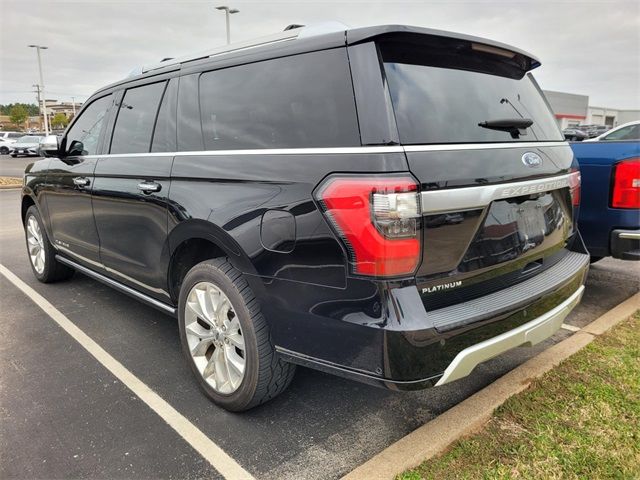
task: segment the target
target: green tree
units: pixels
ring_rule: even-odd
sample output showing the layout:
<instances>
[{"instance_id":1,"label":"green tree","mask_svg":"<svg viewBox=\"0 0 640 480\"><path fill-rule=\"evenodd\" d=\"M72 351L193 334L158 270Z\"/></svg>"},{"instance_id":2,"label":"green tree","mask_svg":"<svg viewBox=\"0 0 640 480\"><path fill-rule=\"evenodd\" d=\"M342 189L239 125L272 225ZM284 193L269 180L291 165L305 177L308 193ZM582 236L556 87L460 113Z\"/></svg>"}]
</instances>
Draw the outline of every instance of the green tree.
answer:
<instances>
[{"instance_id":1,"label":"green tree","mask_svg":"<svg viewBox=\"0 0 640 480\"><path fill-rule=\"evenodd\" d=\"M56 113L51 120L52 127L55 128L65 128L67 125L69 121L67 117L62 113Z\"/></svg>"},{"instance_id":2,"label":"green tree","mask_svg":"<svg viewBox=\"0 0 640 480\"><path fill-rule=\"evenodd\" d=\"M12 106L9 113L10 120L15 126L22 127L29 116L27 108L23 105L17 104Z\"/></svg>"},{"instance_id":3,"label":"green tree","mask_svg":"<svg viewBox=\"0 0 640 480\"><path fill-rule=\"evenodd\" d=\"M16 103L11 104L0 105L0 115L10 115L10 111L14 106L21 105L25 107L27 111L29 116L35 116L39 115L39 107L34 104Z\"/></svg>"}]
</instances>

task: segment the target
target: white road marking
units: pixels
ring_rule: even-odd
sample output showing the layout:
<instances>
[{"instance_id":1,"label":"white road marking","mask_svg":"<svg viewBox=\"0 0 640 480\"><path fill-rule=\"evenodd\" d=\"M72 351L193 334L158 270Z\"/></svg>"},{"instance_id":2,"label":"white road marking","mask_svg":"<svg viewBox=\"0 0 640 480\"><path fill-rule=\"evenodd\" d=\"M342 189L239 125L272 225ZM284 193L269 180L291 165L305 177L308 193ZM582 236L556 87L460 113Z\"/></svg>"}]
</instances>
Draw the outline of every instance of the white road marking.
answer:
<instances>
[{"instance_id":1,"label":"white road marking","mask_svg":"<svg viewBox=\"0 0 640 480\"><path fill-rule=\"evenodd\" d=\"M113 357L80 329L43 297L4 266L0 263L0 272L12 283L25 294L53 320L108 370L156 413L221 474L226 478L234 479L253 479L252 475L241 467L238 463L193 424Z\"/></svg>"},{"instance_id":2,"label":"white road marking","mask_svg":"<svg viewBox=\"0 0 640 480\"><path fill-rule=\"evenodd\" d=\"M578 327L572 325L563 323L561 326L561 328L569 331L576 332L580 331L581 329L582 328Z\"/></svg>"}]
</instances>

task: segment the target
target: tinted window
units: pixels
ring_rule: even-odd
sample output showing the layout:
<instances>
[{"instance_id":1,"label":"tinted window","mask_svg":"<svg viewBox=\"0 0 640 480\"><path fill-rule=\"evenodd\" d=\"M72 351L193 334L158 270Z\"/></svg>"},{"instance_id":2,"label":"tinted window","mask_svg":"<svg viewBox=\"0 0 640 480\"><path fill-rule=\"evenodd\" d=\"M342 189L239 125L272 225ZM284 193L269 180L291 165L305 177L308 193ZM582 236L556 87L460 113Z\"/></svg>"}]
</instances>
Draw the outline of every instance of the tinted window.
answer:
<instances>
[{"instance_id":1,"label":"tinted window","mask_svg":"<svg viewBox=\"0 0 640 480\"><path fill-rule=\"evenodd\" d=\"M179 151L199 151L204 149L201 121L200 120L200 109L198 101L198 84L200 74L191 74L179 78L179 84L177 122L177 139Z\"/></svg>"},{"instance_id":2,"label":"tinted window","mask_svg":"<svg viewBox=\"0 0 640 480\"><path fill-rule=\"evenodd\" d=\"M8 136L8 138L19 138L23 135L20 133L9 133Z\"/></svg>"},{"instance_id":3,"label":"tinted window","mask_svg":"<svg viewBox=\"0 0 640 480\"><path fill-rule=\"evenodd\" d=\"M66 135L66 149L68 153L74 154L93 155L97 153L98 143L106 115L112 103L112 96L108 95L94 101L84 110L73 124Z\"/></svg>"},{"instance_id":4,"label":"tinted window","mask_svg":"<svg viewBox=\"0 0 640 480\"><path fill-rule=\"evenodd\" d=\"M176 150L176 107L178 78L173 78L169 83L164 93L153 135L152 152L172 152Z\"/></svg>"},{"instance_id":5,"label":"tinted window","mask_svg":"<svg viewBox=\"0 0 640 480\"><path fill-rule=\"evenodd\" d=\"M200 77L200 102L205 148L211 150L269 148L322 147L354 146L360 144L351 80L345 49L337 49L282 58L205 73Z\"/></svg>"},{"instance_id":6,"label":"tinted window","mask_svg":"<svg viewBox=\"0 0 640 480\"><path fill-rule=\"evenodd\" d=\"M554 118L534 80L530 75L518 78L489 73L485 71L470 71L474 66L470 59L459 69L442 67L450 58L455 67L456 57L449 52L424 58L422 51L396 44L392 46L381 45L384 67L390 90L401 142L408 144L456 143L528 141L547 141L564 140ZM513 138L510 132L479 127L479 123L493 120L526 118L534 121L533 125L517 138Z\"/></svg>"},{"instance_id":7,"label":"tinted window","mask_svg":"<svg viewBox=\"0 0 640 480\"><path fill-rule=\"evenodd\" d=\"M615 131L606 136L601 139L607 141L624 140L640 140L640 125L631 125Z\"/></svg>"},{"instance_id":8,"label":"tinted window","mask_svg":"<svg viewBox=\"0 0 640 480\"><path fill-rule=\"evenodd\" d=\"M163 82L134 88L127 90L119 106L117 118L112 137L110 153L142 153L149 152L152 134L161 98L165 88L166 82Z\"/></svg>"}]
</instances>

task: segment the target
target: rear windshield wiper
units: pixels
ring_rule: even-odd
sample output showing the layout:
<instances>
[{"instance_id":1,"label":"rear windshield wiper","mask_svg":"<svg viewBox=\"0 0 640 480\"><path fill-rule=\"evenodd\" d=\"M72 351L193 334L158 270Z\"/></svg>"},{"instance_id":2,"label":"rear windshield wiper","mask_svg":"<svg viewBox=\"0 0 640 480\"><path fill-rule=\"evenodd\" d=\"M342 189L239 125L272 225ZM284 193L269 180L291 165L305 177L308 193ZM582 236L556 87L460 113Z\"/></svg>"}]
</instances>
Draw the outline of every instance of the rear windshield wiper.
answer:
<instances>
[{"instance_id":1,"label":"rear windshield wiper","mask_svg":"<svg viewBox=\"0 0 640 480\"><path fill-rule=\"evenodd\" d=\"M508 119L501 119L489 120L478 123L478 126L485 128L509 132L513 138L519 138L520 134L524 134L523 130L533 125L533 120L526 118L510 118Z\"/></svg>"}]
</instances>

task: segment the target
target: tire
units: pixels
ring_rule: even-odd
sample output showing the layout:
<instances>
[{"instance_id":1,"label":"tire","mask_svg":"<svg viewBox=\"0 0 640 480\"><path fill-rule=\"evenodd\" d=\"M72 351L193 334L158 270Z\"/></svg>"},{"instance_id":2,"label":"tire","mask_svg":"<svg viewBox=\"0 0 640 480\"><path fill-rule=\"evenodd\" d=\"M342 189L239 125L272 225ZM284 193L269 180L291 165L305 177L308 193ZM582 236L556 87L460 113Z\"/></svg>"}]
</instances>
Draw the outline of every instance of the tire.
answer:
<instances>
[{"instance_id":1,"label":"tire","mask_svg":"<svg viewBox=\"0 0 640 480\"><path fill-rule=\"evenodd\" d=\"M24 225L27 248L27 252L32 270L36 278L43 283L50 283L68 279L74 274L74 270L55 259L55 250L49 240L41 218L36 206L31 206L26 212Z\"/></svg>"},{"instance_id":2,"label":"tire","mask_svg":"<svg viewBox=\"0 0 640 480\"><path fill-rule=\"evenodd\" d=\"M258 302L243 275L231 265L226 257L202 262L194 266L185 277L180 290L179 301L179 328L183 352L201 389L213 402L227 410L236 412L248 410L273 398L286 389L295 374L295 365L286 362L279 358L272 343L268 326L260 310ZM217 302L218 313L211 315L204 314L199 302L204 298L212 298L209 310L215 310L213 302ZM245 363L240 380L236 368L230 368L241 360ZM224 370L215 365L226 365L226 384ZM221 324L227 323L226 332Z\"/></svg>"},{"instance_id":3,"label":"tire","mask_svg":"<svg viewBox=\"0 0 640 480\"><path fill-rule=\"evenodd\" d=\"M9 153L9 149L6 147L0 147L0 154L5 155Z\"/></svg>"}]
</instances>

